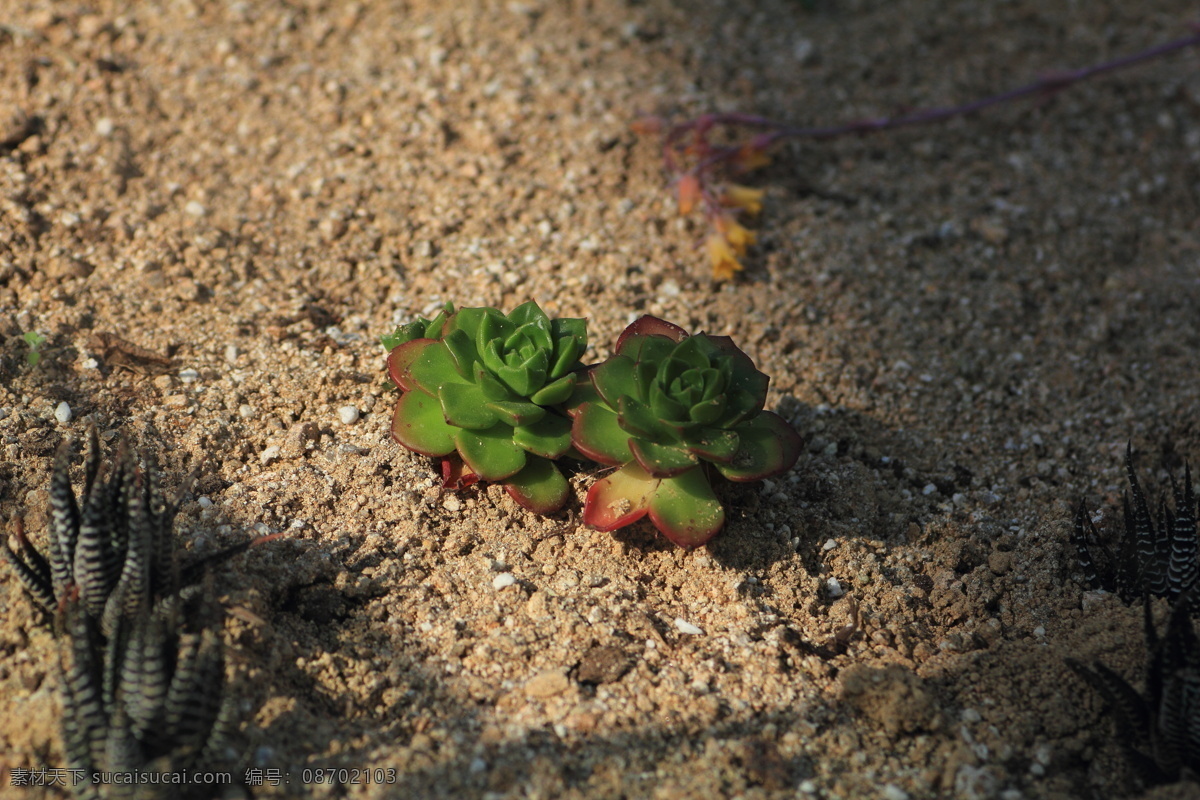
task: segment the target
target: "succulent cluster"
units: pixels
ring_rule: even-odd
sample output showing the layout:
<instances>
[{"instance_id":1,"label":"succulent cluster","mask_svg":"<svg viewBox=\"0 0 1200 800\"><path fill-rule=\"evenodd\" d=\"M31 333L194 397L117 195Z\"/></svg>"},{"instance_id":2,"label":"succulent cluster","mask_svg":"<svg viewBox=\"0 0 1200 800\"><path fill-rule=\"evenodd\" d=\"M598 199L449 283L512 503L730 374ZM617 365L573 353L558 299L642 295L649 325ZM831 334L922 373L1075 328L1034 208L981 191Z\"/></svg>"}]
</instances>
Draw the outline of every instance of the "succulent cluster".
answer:
<instances>
[{"instance_id":1,"label":"succulent cluster","mask_svg":"<svg viewBox=\"0 0 1200 800\"><path fill-rule=\"evenodd\" d=\"M1160 636L1154 626L1149 597L1145 604L1145 627L1148 658L1145 696L1139 693L1117 673L1099 662L1087 667L1072 659L1066 662L1106 700L1115 718L1117 735L1140 779L1148 786L1178 781L1185 774L1200 775L1200 675L1200 643L1189 615L1190 593L1173 606L1164 633Z\"/></svg>"},{"instance_id":2,"label":"succulent cluster","mask_svg":"<svg viewBox=\"0 0 1200 800\"><path fill-rule=\"evenodd\" d=\"M1168 505L1165 497L1161 497L1154 512L1137 478L1130 445L1126 453L1125 465L1130 491L1123 499L1123 531L1118 540L1112 544L1098 532L1085 505L1081 502L1075 517L1072 539L1088 585L1092 588L1115 592L1128 602L1146 594L1174 601L1185 595L1195 608L1200 599L1192 590L1200 573L1200 538L1197 531L1197 501L1192 487L1190 469L1186 466L1182 487L1172 479L1173 508Z\"/></svg>"},{"instance_id":3,"label":"succulent cluster","mask_svg":"<svg viewBox=\"0 0 1200 800\"><path fill-rule=\"evenodd\" d=\"M588 370L590 381L580 384L570 405L573 440L578 451L602 464L618 467L617 471L593 484L584 509L585 522L600 530L614 530L647 515L664 535L680 546L693 547L710 540L724 526L725 512L709 481L714 472L736 482L754 481L788 470L799 457L801 441L794 429L778 415L763 409L769 380L727 336L689 335L682 328L653 317L644 317L629 326L617 342L615 355Z\"/></svg>"},{"instance_id":4,"label":"succulent cluster","mask_svg":"<svg viewBox=\"0 0 1200 800\"><path fill-rule=\"evenodd\" d=\"M171 525L179 504L164 500L154 468L139 469L129 449L122 446L110 469L102 469L98 439L92 428L82 499L77 497L68 474L73 450L67 442L58 451L50 482L50 557L43 556L19 531L17 553L4 543L2 553L38 605L58 619L65 639L62 655L64 747L69 767L84 776L73 789L82 798L125 796L119 792L156 786L155 773L182 771L216 763L235 726L233 707L224 694L225 667L220 614L188 580L199 566L242 549L238 546L182 570L178 563ZM142 774L137 785L99 783L98 772Z\"/></svg>"},{"instance_id":5,"label":"succulent cluster","mask_svg":"<svg viewBox=\"0 0 1200 800\"><path fill-rule=\"evenodd\" d=\"M466 308L456 311L450 306L434 320L417 320L390 337L389 374L402 393L394 412L392 434L399 443L419 453L442 458L445 478L461 472L451 458L461 459L466 483L478 479L502 483L518 503L540 513L553 513L567 501L568 483L553 461L565 455L571 447L570 419L555 409L571 395L577 379L578 360L588 344L584 319L551 319L533 302L527 302L506 316L493 308Z\"/></svg>"},{"instance_id":6,"label":"succulent cluster","mask_svg":"<svg viewBox=\"0 0 1200 800\"><path fill-rule=\"evenodd\" d=\"M70 482L71 444L66 442L58 450L50 481L50 529L49 558L45 557L22 535L18 537L19 551L14 553L6 542L1 551L38 605L49 614L53 614L73 593L88 616L99 623L105 636L111 635L120 616L130 614L148 601L173 594L178 588L179 576L171 533L177 506L162 499L155 470L139 471L130 450L122 445L108 475L102 475L98 439L92 428L81 503Z\"/></svg>"},{"instance_id":7,"label":"succulent cluster","mask_svg":"<svg viewBox=\"0 0 1200 800\"><path fill-rule=\"evenodd\" d=\"M462 487L478 479L501 482L518 502L535 512L550 513L562 507L568 495L567 483L554 461L569 455L620 469L598 481L589 492L584 511L585 523L608 532L647 516L672 541L687 548L701 545L721 530L726 514L710 483L715 473L734 481L752 481L787 471L799 456L800 438L780 416L763 410L769 380L727 336L690 335L674 324L646 315L629 326L619 338L612 358L586 368L578 362L588 340L583 319L551 320L531 301L507 315L491 308L446 309L432 320L418 319L384 338L390 375L402 393L393 417L392 436L411 450L440 458L445 485Z\"/></svg>"},{"instance_id":8,"label":"succulent cluster","mask_svg":"<svg viewBox=\"0 0 1200 800\"><path fill-rule=\"evenodd\" d=\"M79 798L123 797L131 787L99 782L96 773L139 775L137 790L159 789L135 796L165 797L167 786L158 786L153 774L186 772L220 765L239 725L232 696L225 694L225 665L220 616L205 607L197 592L185 592L119 616L111 633L105 637L80 598L68 597L64 604L64 623L68 641L63 658L63 739L68 769L80 771L84 779L73 788ZM197 792L211 791L212 786L196 787Z\"/></svg>"}]
</instances>

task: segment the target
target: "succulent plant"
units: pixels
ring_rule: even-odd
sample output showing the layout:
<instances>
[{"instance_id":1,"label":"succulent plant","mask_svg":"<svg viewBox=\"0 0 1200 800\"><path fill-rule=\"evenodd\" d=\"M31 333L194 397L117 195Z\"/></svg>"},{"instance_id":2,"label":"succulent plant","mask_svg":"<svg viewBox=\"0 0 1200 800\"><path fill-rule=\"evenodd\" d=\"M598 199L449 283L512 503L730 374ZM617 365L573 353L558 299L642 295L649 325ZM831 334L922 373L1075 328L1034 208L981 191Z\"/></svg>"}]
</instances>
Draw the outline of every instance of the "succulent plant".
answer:
<instances>
[{"instance_id":1,"label":"succulent plant","mask_svg":"<svg viewBox=\"0 0 1200 800\"><path fill-rule=\"evenodd\" d=\"M79 777L72 787L76 797L99 800L122 797L208 797L213 787L208 785L178 786L172 776L202 769L229 769L226 752L238 728L236 705L225 691L225 662L219 615L208 609L196 586L152 604L147 597L130 612L116 617L114 629L106 637L76 592L63 600L63 615L67 641L62 658L63 708L62 731L67 767ZM104 780L98 773L121 773L132 776L117 784Z\"/></svg>"},{"instance_id":2,"label":"succulent plant","mask_svg":"<svg viewBox=\"0 0 1200 800\"><path fill-rule=\"evenodd\" d=\"M1186 467L1182 487L1172 479L1173 508L1168 506L1165 498L1159 498L1157 514L1151 513L1151 504L1140 486L1133 463L1132 447L1128 446L1124 463L1131 491L1123 499L1124 530L1114 551L1092 522L1085 504L1081 502L1076 514L1071 538L1090 587L1118 593L1127 602L1146 594L1173 600L1185 594L1200 607L1200 594L1191 591L1200 576L1200 540L1197 533L1197 502L1191 483L1190 467Z\"/></svg>"},{"instance_id":3,"label":"succulent plant","mask_svg":"<svg viewBox=\"0 0 1200 800\"><path fill-rule=\"evenodd\" d=\"M51 616L69 593L77 589L79 602L89 617L100 622L106 635L111 634L118 616L135 608L144 597L162 597L176 590L180 577L170 533L178 504L164 501L154 469L139 470L128 447L122 446L110 469L102 471L98 438L92 427L81 503L70 482L69 469L73 451L70 441L59 447L50 479L50 539L48 560L20 532L17 538L20 550L14 553L6 542L0 552L11 565L37 604Z\"/></svg>"},{"instance_id":4,"label":"succulent plant","mask_svg":"<svg viewBox=\"0 0 1200 800\"><path fill-rule=\"evenodd\" d=\"M565 478L553 462L571 450L570 420L554 408L570 397L577 381L578 359L588 344L584 319L551 319L531 300L506 315L493 308L448 309L432 321L419 320L396 332L388 359L389 374L402 393L393 414L392 437L413 451L442 459L444 479L468 482L478 479L502 483L516 502L538 513L552 513L563 506L569 489ZM455 462L460 458L465 471Z\"/></svg>"},{"instance_id":5,"label":"succulent plant","mask_svg":"<svg viewBox=\"0 0 1200 800\"><path fill-rule=\"evenodd\" d=\"M152 797L181 796L169 774L222 765L225 747L237 726L236 707L225 693L225 662L220 609L193 582L205 567L274 536L257 538L180 566L172 523L179 504L163 497L154 465L139 468L129 447L122 445L110 465L102 465L97 432L92 426L82 496L78 498L69 479L73 448L69 440L59 448L50 479L50 557L43 556L17 527L17 553L5 542L0 550L36 603L57 620L63 639L61 661L63 707L62 733L68 769L77 770L73 791L80 798ZM106 782L96 773L121 773L137 776L129 782ZM212 786L197 786L189 796L207 796Z\"/></svg>"},{"instance_id":6,"label":"succulent plant","mask_svg":"<svg viewBox=\"0 0 1200 800\"><path fill-rule=\"evenodd\" d=\"M13 551L7 541L0 540L0 558L8 562L37 605L52 618L68 596L75 593L88 616L99 623L105 635L111 635L119 616L138 607L145 598L155 600L170 596L202 574L203 570L252 546L278 537L281 533L260 537L180 564L173 535L173 521L181 500L167 501L160 490L157 472L153 465L139 469L130 448L121 444L114 462L103 468L98 438L94 425L90 430L83 491L78 498L71 484L70 467L74 449L70 441L63 442L56 455L49 486L50 508L49 557L44 556L24 535L23 527L17 528L18 551ZM190 480L180 489L180 498Z\"/></svg>"},{"instance_id":7,"label":"succulent plant","mask_svg":"<svg viewBox=\"0 0 1200 800\"><path fill-rule=\"evenodd\" d=\"M788 471L800 455L801 439L789 423L773 412L763 410L769 380L727 336L690 335L681 327L647 315L628 326L617 341L614 356L588 370L589 381L580 382L570 403L573 445L582 455L620 469L595 483L587 495L584 522L602 531L615 530L647 515L665 536L680 546L695 547L711 539L724 525L725 512L709 481L714 471L737 483L757 480Z\"/></svg>"},{"instance_id":8,"label":"succulent plant","mask_svg":"<svg viewBox=\"0 0 1200 800\"><path fill-rule=\"evenodd\" d=\"M1164 633L1160 637L1153 622L1149 596L1145 598L1145 632L1148 657L1145 697L1114 671L1099 662L1088 667L1069 658L1067 664L1106 699L1115 719L1117 736L1140 780L1147 786L1173 782L1188 774L1194 776L1200 774L1200 667L1200 643L1189 615L1192 593L1188 592L1172 607Z\"/></svg>"}]
</instances>

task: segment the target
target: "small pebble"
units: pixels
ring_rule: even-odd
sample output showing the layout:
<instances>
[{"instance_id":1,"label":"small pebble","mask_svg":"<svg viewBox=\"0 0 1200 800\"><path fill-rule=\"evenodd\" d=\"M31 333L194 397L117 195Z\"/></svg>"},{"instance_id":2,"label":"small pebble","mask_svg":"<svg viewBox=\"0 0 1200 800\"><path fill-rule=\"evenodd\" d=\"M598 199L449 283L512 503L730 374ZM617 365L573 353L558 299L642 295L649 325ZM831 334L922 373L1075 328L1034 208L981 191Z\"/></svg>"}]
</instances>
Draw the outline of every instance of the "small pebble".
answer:
<instances>
[{"instance_id":1,"label":"small pebble","mask_svg":"<svg viewBox=\"0 0 1200 800\"><path fill-rule=\"evenodd\" d=\"M213 505L213 501L209 497L205 496L200 496L197 500L198 505L203 509L211 508Z\"/></svg>"},{"instance_id":2,"label":"small pebble","mask_svg":"<svg viewBox=\"0 0 1200 800\"><path fill-rule=\"evenodd\" d=\"M350 425L359 420L360 412L356 406L350 405L345 405L338 409L338 416L342 424L346 425Z\"/></svg>"},{"instance_id":3,"label":"small pebble","mask_svg":"<svg viewBox=\"0 0 1200 800\"><path fill-rule=\"evenodd\" d=\"M224 357L227 362L231 364L236 362L239 354L238 348L232 344L228 344L224 350Z\"/></svg>"},{"instance_id":4,"label":"small pebble","mask_svg":"<svg viewBox=\"0 0 1200 800\"><path fill-rule=\"evenodd\" d=\"M836 578L832 577L826 581L826 586L828 593L831 598L837 598L843 595L845 592L839 581Z\"/></svg>"},{"instance_id":5,"label":"small pebble","mask_svg":"<svg viewBox=\"0 0 1200 800\"><path fill-rule=\"evenodd\" d=\"M828 551L836 548L837 544L836 540L830 537L823 545L823 550Z\"/></svg>"},{"instance_id":6,"label":"small pebble","mask_svg":"<svg viewBox=\"0 0 1200 800\"><path fill-rule=\"evenodd\" d=\"M104 138L106 138L112 135L115 129L115 125L112 119L107 117L105 117L98 120L95 124L95 130L96 134Z\"/></svg>"},{"instance_id":7,"label":"small pebble","mask_svg":"<svg viewBox=\"0 0 1200 800\"><path fill-rule=\"evenodd\" d=\"M264 449L260 455L260 460L263 465L266 465L280 458L281 448L279 445L273 445Z\"/></svg>"},{"instance_id":8,"label":"small pebble","mask_svg":"<svg viewBox=\"0 0 1200 800\"><path fill-rule=\"evenodd\" d=\"M193 217L197 217L197 218L206 216L208 212L205 206L199 202L194 200L188 202L184 208L185 213Z\"/></svg>"},{"instance_id":9,"label":"small pebble","mask_svg":"<svg viewBox=\"0 0 1200 800\"><path fill-rule=\"evenodd\" d=\"M251 406L247 404L241 404L238 409L239 416L244 419L250 419L254 417L255 413L255 409Z\"/></svg>"},{"instance_id":10,"label":"small pebble","mask_svg":"<svg viewBox=\"0 0 1200 800\"><path fill-rule=\"evenodd\" d=\"M61 401L54 410L54 415L57 421L61 423L65 423L70 422L73 416L72 409L66 401Z\"/></svg>"},{"instance_id":11,"label":"small pebble","mask_svg":"<svg viewBox=\"0 0 1200 800\"><path fill-rule=\"evenodd\" d=\"M197 370L189 368L181 371L178 376L181 381L185 383L192 383L199 380L200 376Z\"/></svg>"},{"instance_id":12,"label":"small pebble","mask_svg":"<svg viewBox=\"0 0 1200 800\"><path fill-rule=\"evenodd\" d=\"M506 572L496 575L492 582L493 588L496 590L501 590L517 583L515 576L509 572Z\"/></svg>"},{"instance_id":13,"label":"small pebble","mask_svg":"<svg viewBox=\"0 0 1200 800\"><path fill-rule=\"evenodd\" d=\"M703 635L704 631L700 628L678 617L673 621L676 628L680 633L688 635Z\"/></svg>"},{"instance_id":14,"label":"small pebble","mask_svg":"<svg viewBox=\"0 0 1200 800\"><path fill-rule=\"evenodd\" d=\"M553 670L534 675L525 685L525 692L529 697L542 698L554 696L567 690L570 686L570 680L560 671Z\"/></svg>"}]
</instances>

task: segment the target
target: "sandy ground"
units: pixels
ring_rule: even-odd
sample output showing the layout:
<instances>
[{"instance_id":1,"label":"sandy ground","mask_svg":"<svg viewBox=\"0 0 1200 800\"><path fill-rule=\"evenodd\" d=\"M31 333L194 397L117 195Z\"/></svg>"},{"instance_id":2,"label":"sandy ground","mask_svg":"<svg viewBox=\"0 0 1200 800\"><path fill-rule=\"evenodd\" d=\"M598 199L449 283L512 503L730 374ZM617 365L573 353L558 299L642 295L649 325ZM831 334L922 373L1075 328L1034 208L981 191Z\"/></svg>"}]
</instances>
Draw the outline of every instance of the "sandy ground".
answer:
<instances>
[{"instance_id":1,"label":"sandy ground","mask_svg":"<svg viewBox=\"0 0 1200 800\"><path fill-rule=\"evenodd\" d=\"M1138 794L1100 699L1064 666L1065 656L1102 660L1135 682L1142 678L1141 610L1083 590L1067 538L1072 508L1084 497L1111 525L1129 439L1151 486L1200 461L1200 240L1200 52L1185 53L1033 102L933 128L785 147L753 183L767 191L759 242L738 282L714 285L701 248L703 224L677 215L654 140L629 131L638 114L741 110L823 124L966 100L1183 35L1195 5L1177 0L1073 3L900 0L396 2L7 2L0 24L0 516L23 512L33 540L44 542L47 477L56 445L95 417L109 449L122 436L158 455L170 488L198 464L202 473L177 527L196 554L273 530L289 535L238 558L212 581L226 608L235 691L245 700L247 764L291 779L253 796L570 798L1103 798ZM392 444L380 333L445 301L510 308L532 297L553 315L589 317L596 360L630 319L645 312L736 339L773 379L768 405L793 421L808 443L795 470L774 482L727 490L730 524L712 545L686 553L643 526L603 535L581 525L577 506L547 519L522 511L497 486L453 495L442 490L429 461ZM54 639L9 570L0 569L0 768L59 766ZM316 783L305 769L383 770L388 784ZM47 336L37 366L26 364L29 331ZM840 652L833 635L858 617L859 629ZM154 357L112 345L115 334ZM580 497L595 475L572 477Z\"/></svg>"}]
</instances>

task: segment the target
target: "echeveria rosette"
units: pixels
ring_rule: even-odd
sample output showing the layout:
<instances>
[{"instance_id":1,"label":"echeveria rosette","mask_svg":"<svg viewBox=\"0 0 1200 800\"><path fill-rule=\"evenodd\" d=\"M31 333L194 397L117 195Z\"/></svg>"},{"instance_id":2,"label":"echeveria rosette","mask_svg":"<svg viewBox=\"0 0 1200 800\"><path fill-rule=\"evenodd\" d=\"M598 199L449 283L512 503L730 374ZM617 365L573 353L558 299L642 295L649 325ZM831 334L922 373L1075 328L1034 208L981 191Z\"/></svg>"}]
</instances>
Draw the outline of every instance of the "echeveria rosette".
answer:
<instances>
[{"instance_id":1,"label":"echeveria rosette","mask_svg":"<svg viewBox=\"0 0 1200 800\"><path fill-rule=\"evenodd\" d=\"M648 515L660 531L679 546L701 546L719 532L725 521L725 512L708 479L713 470L738 483L757 480L788 471L799 457L802 441L792 426L773 412L763 410L769 380L727 336L691 335L679 327L648 315L632 323L619 338L614 356L589 370L590 381L580 382L570 402L573 444L582 455L620 469L597 482L588 493L583 521L600 531L614 530Z\"/></svg>"},{"instance_id":2,"label":"echeveria rosette","mask_svg":"<svg viewBox=\"0 0 1200 800\"><path fill-rule=\"evenodd\" d=\"M571 449L570 420L551 408L570 398L576 385L578 361L587 344L584 319L551 319L531 300L506 316L493 308L467 308L452 312L441 322L410 323L415 337L402 341L388 354L389 373L402 393L394 412L392 434L398 442L417 452L443 458L443 476L458 476L457 466L448 461L456 452L471 474L464 482L479 479L503 483L514 500L538 513L551 513L562 507L568 494L568 483L553 462Z\"/></svg>"}]
</instances>

